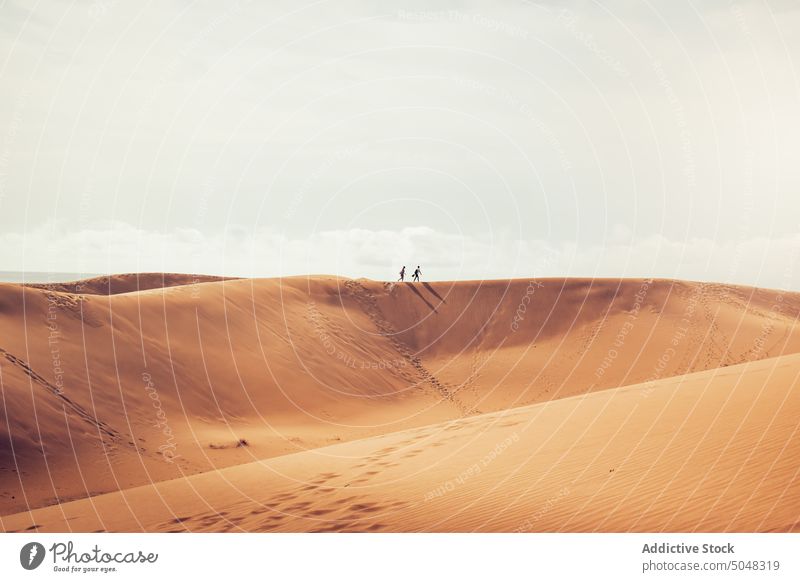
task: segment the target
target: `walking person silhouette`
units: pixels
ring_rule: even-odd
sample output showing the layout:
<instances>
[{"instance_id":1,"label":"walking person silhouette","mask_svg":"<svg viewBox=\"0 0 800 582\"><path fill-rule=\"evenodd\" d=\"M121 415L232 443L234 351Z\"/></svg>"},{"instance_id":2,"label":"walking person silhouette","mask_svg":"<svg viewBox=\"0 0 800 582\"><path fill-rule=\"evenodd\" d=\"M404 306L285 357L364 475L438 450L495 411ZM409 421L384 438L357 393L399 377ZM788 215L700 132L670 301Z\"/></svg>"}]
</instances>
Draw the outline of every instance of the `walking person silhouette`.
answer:
<instances>
[{"instance_id":1,"label":"walking person silhouette","mask_svg":"<svg viewBox=\"0 0 800 582\"><path fill-rule=\"evenodd\" d=\"M421 276L422 272L419 265L417 267L413 273L413 281L415 282L419 282L420 274Z\"/></svg>"},{"instance_id":2,"label":"walking person silhouette","mask_svg":"<svg viewBox=\"0 0 800 582\"><path fill-rule=\"evenodd\" d=\"M406 268L404 265L398 274L400 275L398 281L400 282L404 281L404 279Z\"/></svg>"}]
</instances>

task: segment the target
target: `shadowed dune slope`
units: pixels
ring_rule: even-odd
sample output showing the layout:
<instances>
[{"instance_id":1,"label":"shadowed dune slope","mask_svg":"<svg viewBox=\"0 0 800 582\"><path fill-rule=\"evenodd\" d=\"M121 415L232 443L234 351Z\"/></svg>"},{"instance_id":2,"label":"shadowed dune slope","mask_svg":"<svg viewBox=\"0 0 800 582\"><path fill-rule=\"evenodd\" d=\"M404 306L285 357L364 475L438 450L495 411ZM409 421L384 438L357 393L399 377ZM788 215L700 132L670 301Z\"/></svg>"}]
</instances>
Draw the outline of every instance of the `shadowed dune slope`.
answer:
<instances>
[{"instance_id":1,"label":"shadowed dune slope","mask_svg":"<svg viewBox=\"0 0 800 582\"><path fill-rule=\"evenodd\" d=\"M800 527L800 442L798 438L800 355L791 355L467 418L295 454L2 518L5 530L74 531L736 531L794 531Z\"/></svg>"},{"instance_id":2,"label":"shadowed dune slope","mask_svg":"<svg viewBox=\"0 0 800 582\"><path fill-rule=\"evenodd\" d=\"M124 284L113 294L74 293L0 284L0 511L6 514L92 495L414 428L691 372L800 352L800 335L794 326L800 311L799 295L751 288L670 281L557 279L400 285L329 277L210 281L202 283L147 274L151 284L161 278L174 284L131 293Z\"/></svg>"},{"instance_id":3,"label":"shadowed dune slope","mask_svg":"<svg viewBox=\"0 0 800 582\"><path fill-rule=\"evenodd\" d=\"M796 325L800 311L800 296L795 293L716 284L660 280L542 279L533 281L499 281L385 285L383 289L361 285L370 300L361 302L367 312L374 310L386 331L424 360L444 387L468 410L491 411L719 367L800 351L800 329Z\"/></svg>"}]
</instances>

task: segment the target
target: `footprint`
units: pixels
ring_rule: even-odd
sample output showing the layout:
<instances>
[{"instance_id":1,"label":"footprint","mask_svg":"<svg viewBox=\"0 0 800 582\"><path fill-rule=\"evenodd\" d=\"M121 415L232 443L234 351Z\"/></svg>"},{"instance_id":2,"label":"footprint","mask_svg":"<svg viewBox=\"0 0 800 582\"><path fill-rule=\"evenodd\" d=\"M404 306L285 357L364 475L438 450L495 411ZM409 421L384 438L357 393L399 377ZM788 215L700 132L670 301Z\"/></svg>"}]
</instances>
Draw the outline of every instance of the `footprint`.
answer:
<instances>
[{"instance_id":1,"label":"footprint","mask_svg":"<svg viewBox=\"0 0 800 582\"><path fill-rule=\"evenodd\" d=\"M311 502L300 502L286 508L288 510L300 510L305 509L311 506Z\"/></svg>"},{"instance_id":2,"label":"footprint","mask_svg":"<svg viewBox=\"0 0 800 582\"><path fill-rule=\"evenodd\" d=\"M371 503L360 503L349 506L349 510L359 512L371 512L378 511L382 509L381 507Z\"/></svg>"}]
</instances>

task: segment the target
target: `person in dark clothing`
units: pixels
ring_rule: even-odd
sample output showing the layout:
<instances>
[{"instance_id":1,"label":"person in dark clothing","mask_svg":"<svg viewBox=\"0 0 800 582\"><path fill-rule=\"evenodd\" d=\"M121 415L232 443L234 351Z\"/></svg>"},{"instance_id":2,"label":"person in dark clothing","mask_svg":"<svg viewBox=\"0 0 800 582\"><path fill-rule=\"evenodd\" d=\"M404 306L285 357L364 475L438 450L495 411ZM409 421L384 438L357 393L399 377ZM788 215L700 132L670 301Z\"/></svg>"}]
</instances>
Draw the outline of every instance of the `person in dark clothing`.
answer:
<instances>
[{"instance_id":1,"label":"person in dark clothing","mask_svg":"<svg viewBox=\"0 0 800 582\"><path fill-rule=\"evenodd\" d=\"M422 274L420 267L421 266L417 266L417 267L413 273L413 281L418 282L419 282L420 275Z\"/></svg>"},{"instance_id":2,"label":"person in dark clothing","mask_svg":"<svg viewBox=\"0 0 800 582\"><path fill-rule=\"evenodd\" d=\"M404 265L399 273L399 276L400 274L398 281L402 282L404 279L406 268Z\"/></svg>"}]
</instances>

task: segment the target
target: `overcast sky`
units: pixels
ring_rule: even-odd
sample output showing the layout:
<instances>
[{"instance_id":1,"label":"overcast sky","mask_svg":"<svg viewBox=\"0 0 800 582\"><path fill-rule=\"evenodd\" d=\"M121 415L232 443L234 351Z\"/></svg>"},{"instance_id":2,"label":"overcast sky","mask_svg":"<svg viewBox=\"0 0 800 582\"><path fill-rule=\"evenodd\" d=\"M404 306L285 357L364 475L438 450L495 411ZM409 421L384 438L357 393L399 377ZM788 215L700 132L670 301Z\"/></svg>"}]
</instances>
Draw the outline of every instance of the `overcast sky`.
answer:
<instances>
[{"instance_id":1,"label":"overcast sky","mask_svg":"<svg viewBox=\"0 0 800 582\"><path fill-rule=\"evenodd\" d=\"M323 273L390 279L402 265L421 266L430 280L542 276L654 276L723 281L800 290L800 8L791 0L488 2L403 2L356 1L216 2L92 0L80 2L47 1L0 3L0 270L74 272L174 271L256 276Z\"/></svg>"}]
</instances>

